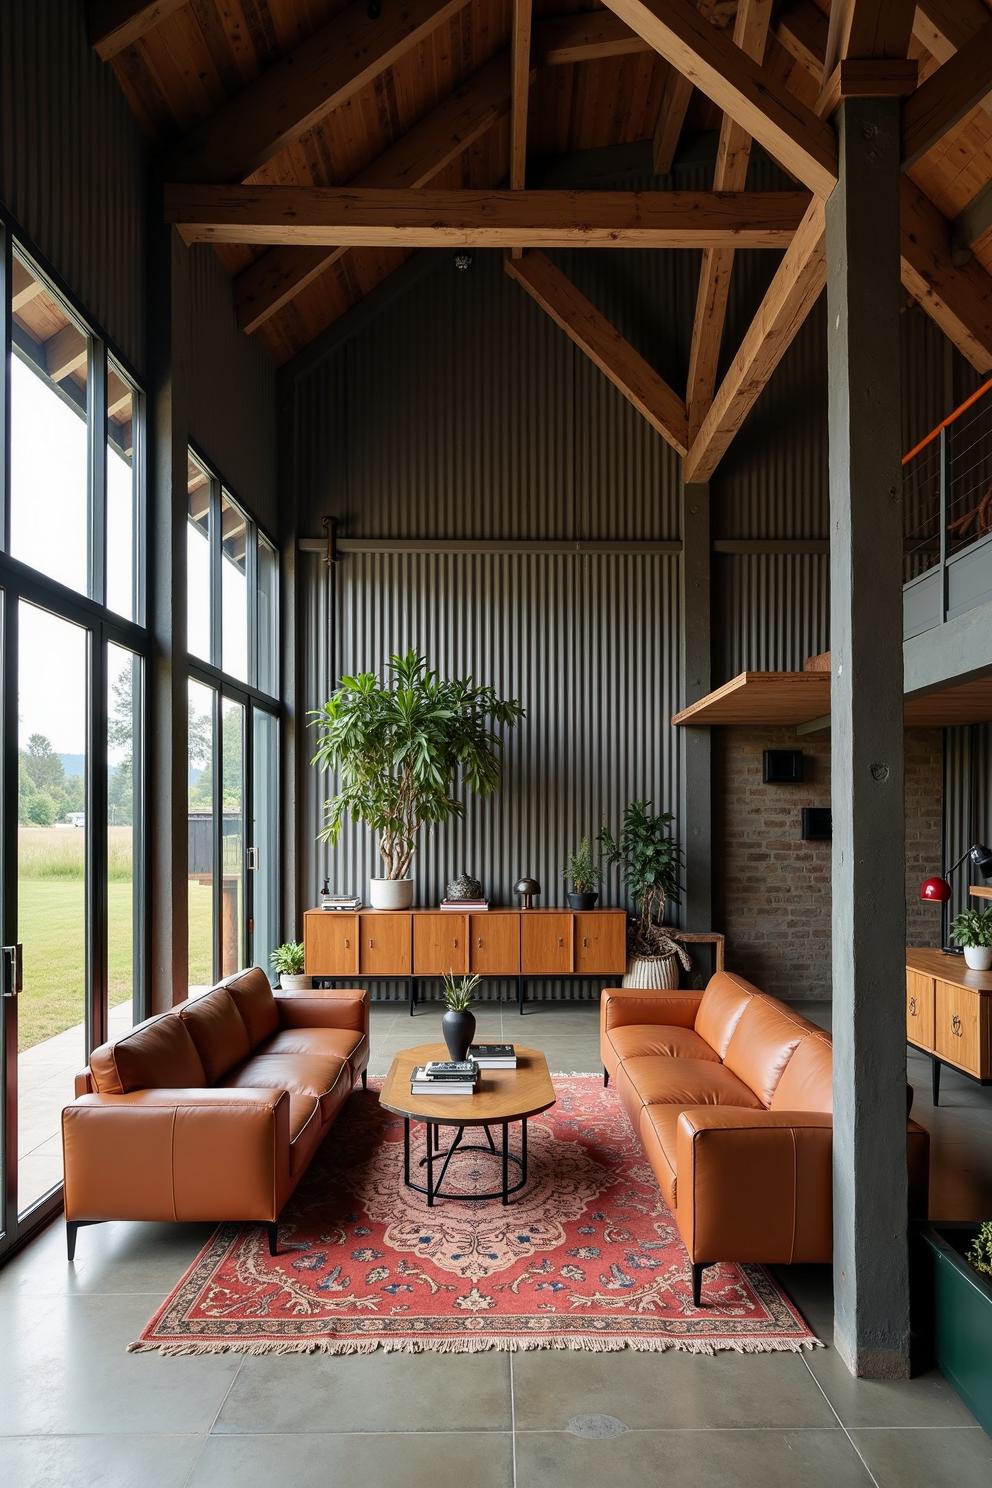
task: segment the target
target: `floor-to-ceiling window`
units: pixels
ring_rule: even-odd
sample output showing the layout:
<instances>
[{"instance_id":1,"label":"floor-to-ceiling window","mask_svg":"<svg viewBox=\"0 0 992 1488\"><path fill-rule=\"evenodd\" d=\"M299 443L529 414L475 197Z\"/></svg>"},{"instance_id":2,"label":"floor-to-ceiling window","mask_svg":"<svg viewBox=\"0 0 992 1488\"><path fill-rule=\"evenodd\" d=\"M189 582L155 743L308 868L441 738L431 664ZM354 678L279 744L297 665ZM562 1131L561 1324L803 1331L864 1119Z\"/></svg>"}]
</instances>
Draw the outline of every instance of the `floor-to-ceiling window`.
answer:
<instances>
[{"instance_id":1,"label":"floor-to-ceiling window","mask_svg":"<svg viewBox=\"0 0 992 1488\"><path fill-rule=\"evenodd\" d=\"M189 665L188 700L188 823L189 984L194 991L251 963L267 969L278 931L278 784L279 780L278 625L278 555L274 547L203 458L191 451L188 460L187 556L189 576L187 610Z\"/></svg>"},{"instance_id":2,"label":"floor-to-ceiling window","mask_svg":"<svg viewBox=\"0 0 992 1488\"><path fill-rule=\"evenodd\" d=\"M72 1098L74 1077L96 1044L146 1012L143 842L145 669L142 399L137 381L79 309L60 293L9 231L0 225L0 329L4 351L0 435L0 679L2 690L0 749L0 943L3 947L0 1010L0 1205L0 1250L5 1249L59 1202L61 1109Z\"/></svg>"}]
</instances>

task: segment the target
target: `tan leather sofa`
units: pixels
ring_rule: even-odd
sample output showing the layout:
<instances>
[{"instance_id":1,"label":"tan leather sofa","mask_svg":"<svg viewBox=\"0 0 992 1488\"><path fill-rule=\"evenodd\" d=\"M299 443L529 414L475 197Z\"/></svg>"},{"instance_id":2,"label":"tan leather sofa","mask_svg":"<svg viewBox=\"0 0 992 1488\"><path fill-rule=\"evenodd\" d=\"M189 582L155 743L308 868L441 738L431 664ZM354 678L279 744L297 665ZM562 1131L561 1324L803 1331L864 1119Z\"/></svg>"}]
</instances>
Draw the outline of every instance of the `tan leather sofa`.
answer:
<instances>
[{"instance_id":1,"label":"tan leather sofa","mask_svg":"<svg viewBox=\"0 0 992 1488\"><path fill-rule=\"evenodd\" d=\"M832 1065L830 1035L731 972L714 975L704 992L651 993L632 989L604 990L601 1003L601 1054L606 1084L612 1078L690 1253L694 1301L699 1305L703 1269L720 1261L772 1263L826 1262L832 1255ZM929 1154L929 1134L910 1120L907 1131L911 1212L926 1214Z\"/></svg>"},{"instance_id":2,"label":"tan leather sofa","mask_svg":"<svg viewBox=\"0 0 992 1488\"><path fill-rule=\"evenodd\" d=\"M62 1123L68 1256L73 1259L78 1226L112 1219L253 1221L267 1224L271 1254L276 1254L278 1217L359 1077L366 1083L369 1052L368 993L360 988L274 994L263 971L254 968L227 979L207 993L138 1025L119 1039L93 1050L87 1070L76 1078L76 1100L64 1109Z\"/></svg>"}]
</instances>

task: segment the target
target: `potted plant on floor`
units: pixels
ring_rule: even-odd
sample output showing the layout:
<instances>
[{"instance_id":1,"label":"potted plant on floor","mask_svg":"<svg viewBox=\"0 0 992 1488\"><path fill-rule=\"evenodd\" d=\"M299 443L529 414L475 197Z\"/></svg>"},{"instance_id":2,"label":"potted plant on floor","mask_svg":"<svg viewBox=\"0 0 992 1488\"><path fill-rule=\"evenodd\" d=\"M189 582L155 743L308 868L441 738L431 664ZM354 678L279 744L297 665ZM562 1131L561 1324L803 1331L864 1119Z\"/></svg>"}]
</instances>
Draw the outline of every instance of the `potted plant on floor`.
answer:
<instances>
[{"instance_id":1,"label":"potted plant on floor","mask_svg":"<svg viewBox=\"0 0 992 1488\"><path fill-rule=\"evenodd\" d=\"M637 911L628 928L628 966L622 985L651 988L673 988L678 985L679 963L687 970L692 963L684 947L664 924L666 902L678 903L683 855L670 830L674 818L667 812L654 813L650 800L638 800L627 805L620 834L616 838L605 825L598 836L608 862L621 868L628 889L635 901Z\"/></svg>"},{"instance_id":2,"label":"potted plant on floor","mask_svg":"<svg viewBox=\"0 0 992 1488\"><path fill-rule=\"evenodd\" d=\"M273 968L279 975L281 989L288 991L311 989L312 980L310 976L304 975L305 949L303 942L287 942L275 948L271 954L270 960Z\"/></svg>"},{"instance_id":3,"label":"potted plant on floor","mask_svg":"<svg viewBox=\"0 0 992 1488\"><path fill-rule=\"evenodd\" d=\"M478 975L455 977L449 973L443 977L443 999L446 1010L442 1018L442 1032L451 1060L458 1062L465 1060L475 1035L476 1021L471 1009L474 992L482 978Z\"/></svg>"},{"instance_id":4,"label":"potted plant on floor","mask_svg":"<svg viewBox=\"0 0 992 1488\"><path fill-rule=\"evenodd\" d=\"M567 896L569 907L575 910L589 910L595 907L598 897L598 888L601 876L599 868L593 861L588 836L583 836L577 850L570 855L563 877L568 887Z\"/></svg>"},{"instance_id":5,"label":"potted plant on floor","mask_svg":"<svg viewBox=\"0 0 992 1488\"><path fill-rule=\"evenodd\" d=\"M992 1219L979 1223L933 1221L922 1228L923 1254L929 1260L934 1356L938 1367L987 1433L992 1434Z\"/></svg>"},{"instance_id":6,"label":"potted plant on floor","mask_svg":"<svg viewBox=\"0 0 992 1488\"><path fill-rule=\"evenodd\" d=\"M409 874L421 827L463 816L464 806L454 793L457 779L476 795L490 794L500 782L503 741L495 729L512 727L525 712L517 701L500 699L492 687L477 684L473 678L443 679L415 650L390 658L385 682L372 672L343 677L331 698L313 716L313 725L323 730L312 763L339 773L339 791L324 803L325 825L319 837L336 846L345 818L363 822L378 835L384 874L371 879L370 902L374 909L405 909L413 903L413 881Z\"/></svg>"},{"instance_id":7,"label":"potted plant on floor","mask_svg":"<svg viewBox=\"0 0 992 1488\"><path fill-rule=\"evenodd\" d=\"M972 970L985 971L992 969L992 906L982 909L968 909L957 915L950 926L950 937L962 948L967 966Z\"/></svg>"}]
</instances>

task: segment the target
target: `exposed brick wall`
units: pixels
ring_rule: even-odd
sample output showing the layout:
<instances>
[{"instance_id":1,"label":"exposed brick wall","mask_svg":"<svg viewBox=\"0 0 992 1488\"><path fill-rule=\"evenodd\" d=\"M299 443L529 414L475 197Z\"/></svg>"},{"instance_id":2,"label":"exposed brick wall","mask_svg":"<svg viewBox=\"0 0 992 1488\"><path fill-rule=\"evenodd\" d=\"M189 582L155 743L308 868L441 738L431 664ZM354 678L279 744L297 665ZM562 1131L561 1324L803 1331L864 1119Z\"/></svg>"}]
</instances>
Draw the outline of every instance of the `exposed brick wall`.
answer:
<instances>
[{"instance_id":1,"label":"exposed brick wall","mask_svg":"<svg viewBox=\"0 0 992 1488\"><path fill-rule=\"evenodd\" d=\"M714 799L715 923L727 933L727 966L783 1000L831 999L831 842L801 840L801 807L830 805L830 738L797 739L793 729L728 729L714 731ZM906 736L907 872L907 932L909 944L936 944L940 918L917 898L920 879L939 868L942 777L941 734L937 731L909 731ZM802 748L805 780L797 785L765 785L762 780L762 754L766 748Z\"/></svg>"}]
</instances>

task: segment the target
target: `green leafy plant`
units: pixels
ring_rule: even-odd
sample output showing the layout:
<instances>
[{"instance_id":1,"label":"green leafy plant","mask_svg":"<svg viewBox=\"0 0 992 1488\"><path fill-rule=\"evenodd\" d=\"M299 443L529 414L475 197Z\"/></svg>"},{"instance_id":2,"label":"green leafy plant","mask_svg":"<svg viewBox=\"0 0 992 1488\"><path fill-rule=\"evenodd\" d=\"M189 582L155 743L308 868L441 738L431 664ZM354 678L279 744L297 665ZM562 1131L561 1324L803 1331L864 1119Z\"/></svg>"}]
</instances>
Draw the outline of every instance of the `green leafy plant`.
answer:
<instances>
[{"instance_id":1,"label":"green leafy plant","mask_svg":"<svg viewBox=\"0 0 992 1488\"><path fill-rule=\"evenodd\" d=\"M992 947L992 905L984 909L969 909L958 914L950 926L950 937L961 947Z\"/></svg>"},{"instance_id":2,"label":"green leafy plant","mask_svg":"<svg viewBox=\"0 0 992 1488\"><path fill-rule=\"evenodd\" d=\"M481 976L477 975L456 977L448 973L443 976L443 1001L448 1011L457 1012L468 1011L472 1004L474 991L481 981Z\"/></svg>"},{"instance_id":3,"label":"green leafy plant","mask_svg":"<svg viewBox=\"0 0 992 1488\"><path fill-rule=\"evenodd\" d=\"M633 949L648 954L656 953L657 943L667 901L678 903L680 892L680 874L683 863L682 851L670 832L673 816L667 812L654 813L650 799L630 802L625 811L621 830L616 839L605 824L598 836L608 862L621 868L628 888L638 906L638 922L634 928Z\"/></svg>"},{"instance_id":4,"label":"green leafy plant","mask_svg":"<svg viewBox=\"0 0 992 1488\"><path fill-rule=\"evenodd\" d=\"M281 974L296 976L303 974L305 963L305 948L303 942L287 942L275 948L271 954L270 961L274 970Z\"/></svg>"},{"instance_id":5,"label":"green leafy plant","mask_svg":"<svg viewBox=\"0 0 992 1488\"><path fill-rule=\"evenodd\" d=\"M599 886L601 875L598 865L594 863L591 852L589 837L584 835L577 850L569 856L563 875L564 880L571 885L573 892L581 894L595 892Z\"/></svg>"},{"instance_id":6,"label":"green leafy plant","mask_svg":"<svg viewBox=\"0 0 992 1488\"><path fill-rule=\"evenodd\" d=\"M406 878L421 827L463 816L465 807L453 794L457 777L474 794L485 795L495 790L501 775L503 742L495 727L512 727L525 713L518 701L501 699L492 687L478 685L472 677L444 679L414 650L390 658L385 682L372 672L343 677L331 698L312 717L312 725L323 730L312 763L340 774L339 791L324 803L325 825L319 837L336 846L345 818L363 821L379 835L379 850L387 879Z\"/></svg>"},{"instance_id":7,"label":"green leafy plant","mask_svg":"<svg viewBox=\"0 0 992 1488\"><path fill-rule=\"evenodd\" d=\"M980 1273L992 1277L992 1220L986 1220L981 1225L969 1249L966 1257L970 1264Z\"/></svg>"}]
</instances>

